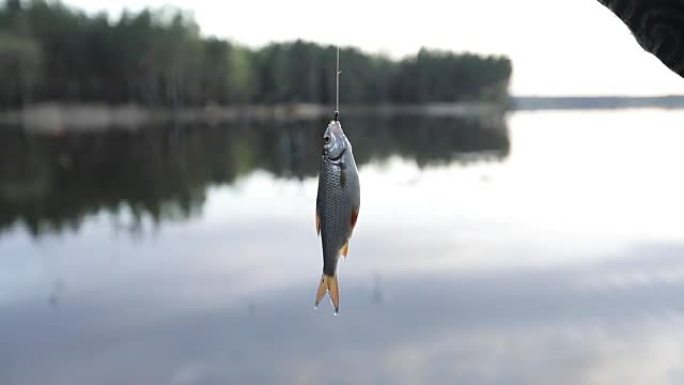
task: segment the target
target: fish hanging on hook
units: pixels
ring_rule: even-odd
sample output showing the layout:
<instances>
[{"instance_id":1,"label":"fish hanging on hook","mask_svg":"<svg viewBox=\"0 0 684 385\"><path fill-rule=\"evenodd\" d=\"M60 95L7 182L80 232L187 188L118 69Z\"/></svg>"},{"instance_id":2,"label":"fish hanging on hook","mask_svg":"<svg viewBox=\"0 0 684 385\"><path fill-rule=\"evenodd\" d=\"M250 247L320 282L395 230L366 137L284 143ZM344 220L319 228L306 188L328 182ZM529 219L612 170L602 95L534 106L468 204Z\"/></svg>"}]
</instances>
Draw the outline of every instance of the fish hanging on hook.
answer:
<instances>
[{"instance_id":1,"label":"fish hanging on hook","mask_svg":"<svg viewBox=\"0 0 684 385\"><path fill-rule=\"evenodd\" d=\"M321 237L323 256L323 271L316 295L315 302L316 308L327 292L334 309L336 315L339 311L340 297L337 275L337 263L340 255L347 256L349 249L349 242L358 217L360 205L360 187L358 173L352 150L351 143L343 132L339 118L339 46L337 52L336 109L334 113L334 118L328 125L322 137L322 154L320 167L316 205L316 229Z\"/></svg>"}]
</instances>

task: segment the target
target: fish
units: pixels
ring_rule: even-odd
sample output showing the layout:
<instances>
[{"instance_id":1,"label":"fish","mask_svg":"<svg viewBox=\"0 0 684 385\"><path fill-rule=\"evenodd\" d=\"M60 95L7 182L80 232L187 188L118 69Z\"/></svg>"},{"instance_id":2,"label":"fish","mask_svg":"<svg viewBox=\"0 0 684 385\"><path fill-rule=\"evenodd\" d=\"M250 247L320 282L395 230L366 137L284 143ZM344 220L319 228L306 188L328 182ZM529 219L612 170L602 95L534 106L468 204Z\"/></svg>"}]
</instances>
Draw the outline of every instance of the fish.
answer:
<instances>
[{"instance_id":1,"label":"fish","mask_svg":"<svg viewBox=\"0 0 684 385\"><path fill-rule=\"evenodd\" d=\"M328 125L323 135L323 149L321 158L316 205L316 230L321 238L323 257L323 270L316 294L314 306L317 308L321 300L328 294L336 316L338 314L340 301L337 274L337 266L340 255L346 257L349 251L349 241L357 222L360 205L360 188L358 172L352 150L352 146L342 129L340 122L333 119Z\"/></svg>"}]
</instances>

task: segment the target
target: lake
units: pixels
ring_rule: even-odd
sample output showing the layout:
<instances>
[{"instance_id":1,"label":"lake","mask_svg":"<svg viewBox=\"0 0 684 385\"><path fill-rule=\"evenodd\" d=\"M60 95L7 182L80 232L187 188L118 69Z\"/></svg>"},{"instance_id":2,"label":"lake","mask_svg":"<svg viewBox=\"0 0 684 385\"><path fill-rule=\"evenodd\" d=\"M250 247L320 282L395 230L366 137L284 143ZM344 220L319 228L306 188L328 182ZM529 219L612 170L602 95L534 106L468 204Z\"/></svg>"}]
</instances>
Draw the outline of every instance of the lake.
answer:
<instances>
[{"instance_id":1,"label":"lake","mask_svg":"<svg viewBox=\"0 0 684 385\"><path fill-rule=\"evenodd\" d=\"M341 301L340 315L336 317L327 301L314 311L313 302L322 266L321 246L313 225L320 138L326 120L300 120L274 126L263 123L164 125L99 132L27 132L12 126L0 130L0 384L404 384L427 383L490 384L676 384L684 383L684 150L684 110L630 109L514 112L501 117L458 118L443 116L343 116L342 124L353 144L361 178L361 211L348 256L338 267Z\"/></svg>"}]
</instances>

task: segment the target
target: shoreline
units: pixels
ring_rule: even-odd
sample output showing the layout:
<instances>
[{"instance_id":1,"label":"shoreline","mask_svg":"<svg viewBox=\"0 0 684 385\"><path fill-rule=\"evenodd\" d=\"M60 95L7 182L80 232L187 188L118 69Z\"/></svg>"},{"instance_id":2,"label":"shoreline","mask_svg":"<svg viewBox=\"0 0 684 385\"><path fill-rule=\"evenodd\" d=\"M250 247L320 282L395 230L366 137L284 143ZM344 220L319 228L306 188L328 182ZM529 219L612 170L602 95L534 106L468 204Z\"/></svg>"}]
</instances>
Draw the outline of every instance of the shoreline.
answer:
<instances>
[{"instance_id":1,"label":"shoreline","mask_svg":"<svg viewBox=\"0 0 684 385\"><path fill-rule=\"evenodd\" d=\"M275 122L280 123L301 120L323 119L332 115L333 108L323 105L300 103L268 105L215 106L174 108L159 107L147 107L135 104L119 105L112 105L101 103L64 103L50 102L34 104L19 110L0 112L0 125L13 126L20 126L30 131L58 133L64 131L76 132L81 131L96 131L117 128L134 130L151 124L176 123L202 123L217 124L229 122ZM503 114L506 110L506 105L488 102L462 102L460 103L438 103L419 105L352 105L343 107L342 114L349 116L390 116L413 115L467 117L478 118Z\"/></svg>"},{"instance_id":2,"label":"shoreline","mask_svg":"<svg viewBox=\"0 0 684 385\"><path fill-rule=\"evenodd\" d=\"M148 107L136 104L113 105L102 103L76 103L46 102L31 105L21 109L0 112L0 126L18 126L28 131L46 133L104 131L110 129L120 129L135 130L148 125L173 123L180 124L204 123L211 124L242 122L266 122L284 123L302 120L324 119L332 115L333 107L325 105L304 103L295 103L268 105L249 105L189 107L176 108L162 107ZM641 108L684 109L684 95L667 95L663 96L551 96L530 96L512 97L506 102L490 102L482 101L447 103L409 104L350 105L343 107L342 114L348 116L377 116L381 117L417 115L436 117L450 117L483 119L517 111L582 110Z\"/></svg>"}]
</instances>

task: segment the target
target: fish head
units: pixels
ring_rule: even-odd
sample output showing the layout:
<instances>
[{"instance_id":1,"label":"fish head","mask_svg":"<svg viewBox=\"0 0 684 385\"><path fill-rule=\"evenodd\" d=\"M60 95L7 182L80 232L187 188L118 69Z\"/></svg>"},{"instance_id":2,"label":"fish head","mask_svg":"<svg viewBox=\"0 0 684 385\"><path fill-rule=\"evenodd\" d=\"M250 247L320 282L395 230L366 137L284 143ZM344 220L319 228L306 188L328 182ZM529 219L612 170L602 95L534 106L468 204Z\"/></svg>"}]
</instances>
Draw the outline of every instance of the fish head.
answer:
<instances>
[{"instance_id":1,"label":"fish head","mask_svg":"<svg viewBox=\"0 0 684 385\"><path fill-rule=\"evenodd\" d=\"M342 130L341 125L339 121L331 121L327 127L323 135L323 155L329 159L334 160L339 159L350 146L351 146L344 133Z\"/></svg>"}]
</instances>

